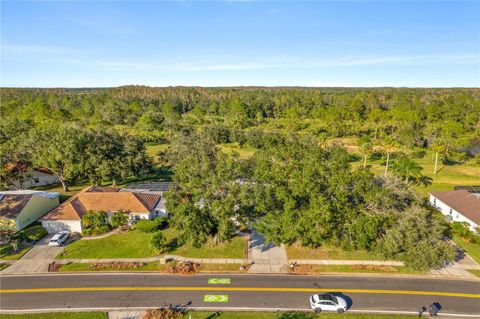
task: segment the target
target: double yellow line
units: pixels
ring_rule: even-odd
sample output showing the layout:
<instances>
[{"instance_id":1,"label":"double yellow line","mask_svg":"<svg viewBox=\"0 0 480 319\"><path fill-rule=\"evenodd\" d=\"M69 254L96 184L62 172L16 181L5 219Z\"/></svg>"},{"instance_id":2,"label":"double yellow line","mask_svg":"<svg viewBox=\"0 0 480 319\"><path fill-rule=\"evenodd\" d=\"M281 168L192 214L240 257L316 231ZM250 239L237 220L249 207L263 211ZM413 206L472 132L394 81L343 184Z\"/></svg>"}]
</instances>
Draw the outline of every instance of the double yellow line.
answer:
<instances>
[{"instance_id":1,"label":"double yellow line","mask_svg":"<svg viewBox=\"0 0 480 319\"><path fill-rule=\"evenodd\" d=\"M22 293L37 293L60 292L90 292L113 291L202 291L255 292L307 292L311 293L326 292L359 293L366 294L386 294L409 295L445 296L450 297L475 298L480 300L480 294L448 292L426 291L398 290L357 289L333 288L298 288L256 287L73 287L69 288L38 288L16 289L4 289L0 290L1 294Z\"/></svg>"}]
</instances>

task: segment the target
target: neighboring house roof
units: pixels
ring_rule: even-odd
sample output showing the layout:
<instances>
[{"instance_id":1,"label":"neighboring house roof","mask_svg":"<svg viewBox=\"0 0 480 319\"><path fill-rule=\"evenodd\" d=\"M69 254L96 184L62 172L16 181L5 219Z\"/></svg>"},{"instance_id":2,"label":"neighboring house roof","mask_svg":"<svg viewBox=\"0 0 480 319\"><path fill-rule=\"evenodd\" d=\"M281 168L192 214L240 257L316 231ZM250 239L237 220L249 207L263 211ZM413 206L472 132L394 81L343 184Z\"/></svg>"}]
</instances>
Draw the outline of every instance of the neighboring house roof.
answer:
<instances>
[{"instance_id":1,"label":"neighboring house roof","mask_svg":"<svg viewBox=\"0 0 480 319\"><path fill-rule=\"evenodd\" d=\"M127 192L119 192L119 188L106 188L94 186L84 190L55 209L41 219L44 220L80 220L83 215L89 210L96 211L104 211L109 212L122 210L127 213L148 213L152 211L162 196L154 194L147 194Z\"/></svg>"},{"instance_id":2,"label":"neighboring house roof","mask_svg":"<svg viewBox=\"0 0 480 319\"><path fill-rule=\"evenodd\" d=\"M11 219L15 219L21 212L33 196L38 196L51 198L55 198L59 196L59 193L29 190L19 190L15 191L4 191L0 192L0 217Z\"/></svg>"},{"instance_id":3,"label":"neighboring house roof","mask_svg":"<svg viewBox=\"0 0 480 319\"><path fill-rule=\"evenodd\" d=\"M0 198L0 217L10 219L15 219L21 212L30 200L33 195L29 194L10 194L4 195L2 194Z\"/></svg>"},{"instance_id":4,"label":"neighboring house roof","mask_svg":"<svg viewBox=\"0 0 480 319\"><path fill-rule=\"evenodd\" d=\"M125 189L138 190L143 190L160 192L164 192L175 186L175 183L171 182L138 182L136 183L130 183L125 186Z\"/></svg>"},{"instance_id":5,"label":"neighboring house roof","mask_svg":"<svg viewBox=\"0 0 480 319\"><path fill-rule=\"evenodd\" d=\"M437 192L430 192L430 194L459 213L466 217L475 223L480 224L480 194L471 193L465 190L453 190L455 191Z\"/></svg>"}]
</instances>

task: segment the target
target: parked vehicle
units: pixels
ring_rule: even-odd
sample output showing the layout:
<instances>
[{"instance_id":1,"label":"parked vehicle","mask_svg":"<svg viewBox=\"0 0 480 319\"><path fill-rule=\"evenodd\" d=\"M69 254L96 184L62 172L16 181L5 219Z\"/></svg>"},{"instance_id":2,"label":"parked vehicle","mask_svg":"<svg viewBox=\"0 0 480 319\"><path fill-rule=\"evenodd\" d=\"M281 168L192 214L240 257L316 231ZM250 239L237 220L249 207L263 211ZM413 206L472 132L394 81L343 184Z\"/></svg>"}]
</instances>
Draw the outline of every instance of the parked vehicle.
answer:
<instances>
[{"instance_id":1,"label":"parked vehicle","mask_svg":"<svg viewBox=\"0 0 480 319\"><path fill-rule=\"evenodd\" d=\"M68 238L69 238L70 232L66 231L61 231L53 236L50 240L48 245L51 246L60 246L65 243Z\"/></svg>"},{"instance_id":2,"label":"parked vehicle","mask_svg":"<svg viewBox=\"0 0 480 319\"><path fill-rule=\"evenodd\" d=\"M316 294L310 297L310 301L312 309L316 312L329 311L335 311L339 313L344 313L347 309L347 305L346 300L341 297L335 296L332 294L327 293L323 294Z\"/></svg>"}]
</instances>

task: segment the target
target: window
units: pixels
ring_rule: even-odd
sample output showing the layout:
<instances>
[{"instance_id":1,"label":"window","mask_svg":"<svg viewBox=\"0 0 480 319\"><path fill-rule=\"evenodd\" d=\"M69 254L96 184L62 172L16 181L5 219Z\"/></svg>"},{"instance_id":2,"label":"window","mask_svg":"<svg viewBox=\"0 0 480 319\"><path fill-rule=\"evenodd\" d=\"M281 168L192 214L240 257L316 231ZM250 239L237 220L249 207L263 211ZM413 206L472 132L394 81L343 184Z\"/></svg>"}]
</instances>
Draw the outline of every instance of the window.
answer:
<instances>
[{"instance_id":1,"label":"window","mask_svg":"<svg viewBox=\"0 0 480 319\"><path fill-rule=\"evenodd\" d=\"M39 183L39 178L34 178L34 182L37 183Z\"/></svg>"},{"instance_id":2,"label":"window","mask_svg":"<svg viewBox=\"0 0 480 319\"><path fill-rule=\"evenodd\" d=\"M450 208L449 213L451 216L452 214L452 208Z\"/></svg>"}]
</instances>

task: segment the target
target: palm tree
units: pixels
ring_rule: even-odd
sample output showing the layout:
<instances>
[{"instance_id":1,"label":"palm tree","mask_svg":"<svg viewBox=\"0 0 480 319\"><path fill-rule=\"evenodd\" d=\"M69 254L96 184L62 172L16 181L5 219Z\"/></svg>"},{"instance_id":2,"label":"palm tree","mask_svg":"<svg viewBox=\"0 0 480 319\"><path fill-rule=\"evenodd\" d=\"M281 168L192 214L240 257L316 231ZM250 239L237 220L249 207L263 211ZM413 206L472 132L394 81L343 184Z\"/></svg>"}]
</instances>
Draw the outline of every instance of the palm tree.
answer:
<instances>
[{"instance_id":1,"label":"palm tree","mask_svg":"<svg viewBox=\"0 0 480 319\"><path fill-rule=\"evenodd\" d=\"M411 159L404 155L402 155L394 160L391 166L393 172L398 176L404 179L407 185L411 177L418 180L421 178L423 168L417 163Z\"/></svg>"},{"instance_id":2,"label":"palm tree","mask_svg":"<svg viewBox=\"0 0 480 319\"><path fill-rule=\"evenodd\" d=\"M396 143L390 136L385 136L382 141L382 147L383 149L386 154L386 161L385 172L385 176L387 176L389 166L390 156L394 149L395 149Z\"/></svg>"},{"instance_id":3,"label":"palm tree","mask_svg":"<svg viewBox=\"0 0 480 319\"><path fill-rule=\"evenodd\" d=\"M364 137L362 137L359 141L359 149L363 156L363 168L365 169L366 167L368 155L372 152L373 148L370 137L366 136Z\"/></svg>"}]
</instances>

